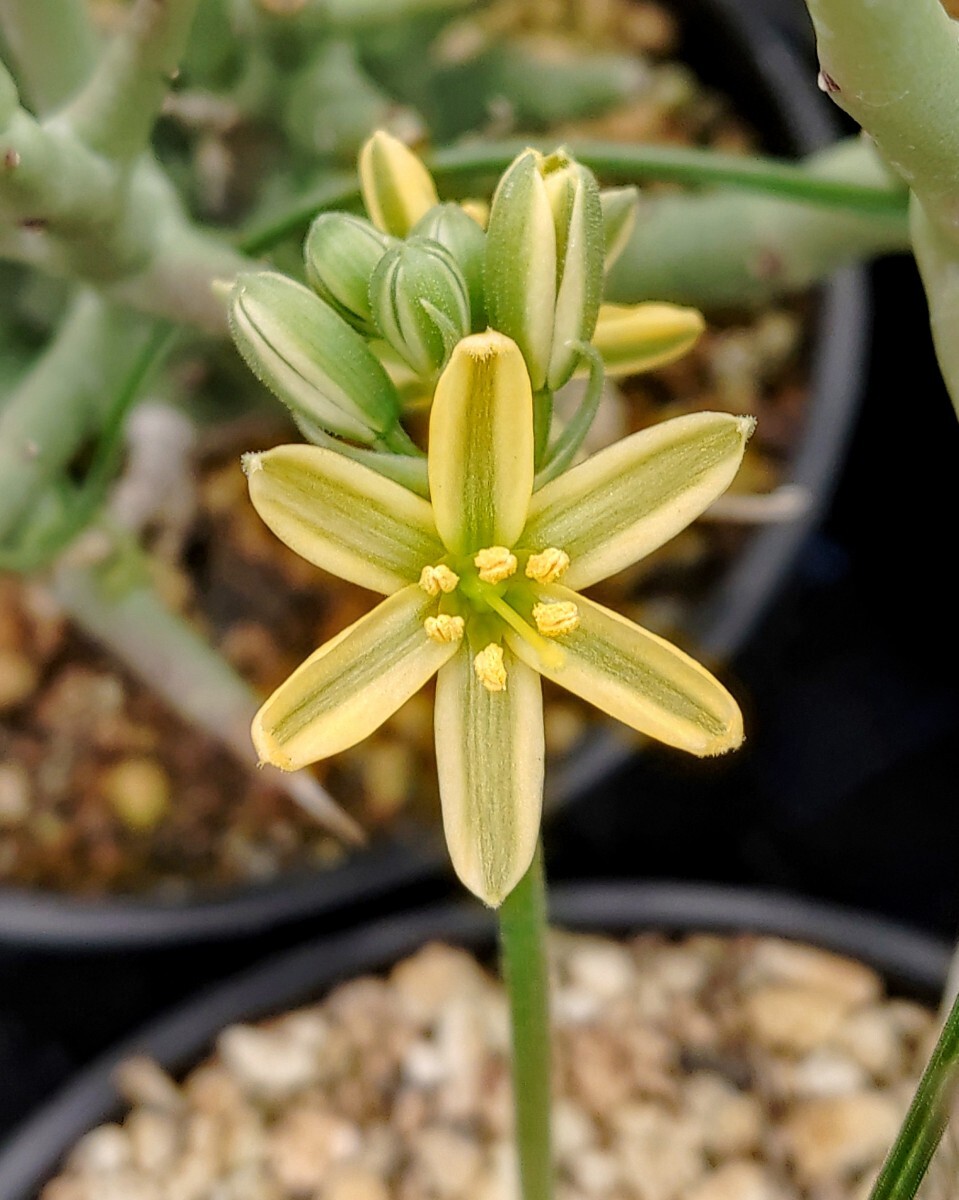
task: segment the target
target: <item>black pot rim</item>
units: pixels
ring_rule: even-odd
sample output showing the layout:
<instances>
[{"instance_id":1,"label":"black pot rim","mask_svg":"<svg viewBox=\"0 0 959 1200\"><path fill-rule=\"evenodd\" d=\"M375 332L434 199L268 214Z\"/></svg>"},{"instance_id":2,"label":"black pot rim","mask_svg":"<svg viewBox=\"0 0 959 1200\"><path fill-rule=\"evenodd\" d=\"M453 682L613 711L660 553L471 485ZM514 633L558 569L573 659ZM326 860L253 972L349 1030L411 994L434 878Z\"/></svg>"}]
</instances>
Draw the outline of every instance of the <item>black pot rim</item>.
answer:
<instances>
[{"instance_id":1,"label":"black pot rim","mask_svg":"<svg viewBox=\"0 0 959 1200\"><path fill-rule=\"evenodd\" d=\"M440 836L421 836L418 845L390 841L324 872L293 871L264 884L247 884L183 901L131 896L85 899L32 889L0 887L0 944L76 953L135 947L139 948L255 935L280 924L337 910L441 874L448 867ZM869 340L869 293L864 269L846 267L821 288L811 360L810 395L814 398L788 481L806 487L813 503L800 519L759 530L690 629L706 659L729 660L741 647L782 585L801 547L827 505L855 422ZM694 13L709 12L744 48L798 154L808 153L832 140L838 130L832 107L815 87L814 74L748 0L676 0ZM635 743L608 727L587 739L569 761L555 766L548 779L547 804L571 803L602 784L635 753Z\"/></svg>"},{"instance_id":2,"label":"black pot rim","mask_svg":"<svg viewBox=\"0 0 959 1200\"><path fill-rule=\"evenodd\" d=\"M447 904L382 919L359 930L315 940L206 991L145 1028L94 1063L18 1129L0 1155L0 1195L6 1200L32 1200L72 1144L86 1131L111 1118L118 1106L112 1081L117 1065L134 1054L148 1054L173 1073L186 1069L209 1049L218 1031L234 1022L259 1019L311 1001L341 980L386 967L432 940L446 940L481 952L495 945L493 915L473 904ZM700 884L666 883L586 884L557 889L549 901L552 920L567 928L625 934L651 928L668 932L742 932L777 935L804 941L863 961L880 971L895 988L928 997L943 985L950 957L950 947L938 938L874 915L783 893Z\"/></svg>"}]
</instances>

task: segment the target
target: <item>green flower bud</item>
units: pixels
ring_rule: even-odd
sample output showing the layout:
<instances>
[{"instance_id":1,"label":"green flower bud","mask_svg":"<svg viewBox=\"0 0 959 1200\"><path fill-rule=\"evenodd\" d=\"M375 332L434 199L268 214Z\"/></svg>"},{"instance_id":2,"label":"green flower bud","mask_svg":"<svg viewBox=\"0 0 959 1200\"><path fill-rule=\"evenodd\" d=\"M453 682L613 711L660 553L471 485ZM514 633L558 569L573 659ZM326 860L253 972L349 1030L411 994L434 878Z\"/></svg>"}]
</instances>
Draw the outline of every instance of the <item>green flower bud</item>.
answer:
<instances>
[{"instance_id":1,"label":"green flower bud","mask_svg":"<svg viewBox=\"0 0 959 1200\"><path fill-rule=\"evenodd\" d=\"M574 343L589 340L596 322L601 295L604 255L603 219L598 186L592 173L560 151L546 157L530 149L519 156L502 177L494 195L488 228L485 278L487 307L492 327L514 339L524 354L534 390L557 389L570 378L579 356Z\"/></svg>"},{"instance_id":2,"label":"green flower bud","mask_svg":"<svg viewBox=\"0 0 959 1200\"><path fill-rule=\"evenodd\" d=\"M638 189L633 185L615 188L603 189L600 194L603 223L605 259L604 266L607 272L621 254L629 240L636 223L639 197Z\"/></svg>"},{"instance_id":3,"label":"green flower bud","mask_svg":"<svg viewBox=\"0 0 959 1200\"><path fill-rule=\"evenodd\" d=\"M396 431L400 399L387 373L361 336L322 300L296 281L274 272L253 272L239 275L230 296L229 317L233 339L249 367L307 429L312 425L364 444L375 444Z\"/></svg>"},{"instance_id":4,"label":"green flower bud","mask_svg":"<svg viewBox=\"0 0 959 1200\"><path fill-rule=\"evenodd\" d=\"M484 284L484 265L486 238L484 229L457 203L448 202L431 208L413 228L412 234L433 240L446 248L452 255L463 274L468 288L472 318L472 331L483 331L487 326Z\"/></svg>"},{"instance_id":5,"label":"green flower bud","mask_svg":"<svg viewBox=\"0 0 959 1200\"><path fill-rule=\"evenodd\" d=\"M333 212L320 214L312 224L304 246L307 277L315 292L358 331L369 336L375 336L377 332L369 302L370 280L377 265L387 250L395 244L395 239L379 231L368 221L354 215Z\"/></svg>"},{"instance_id":6,"label":"green flower bud","mask_svg":"<svg viewBox=\"0 0 959 1200\"><path fill-rule=\"evenodd\" d=\"M452 255L446 248L428 239L416 237L387 250L376 269L371 282L370 297L374 319L383 338L418 375L432 377L443 367L457 342L469 333L471 326L469 292L463 274Z\"/></svg>"}]
</instances>

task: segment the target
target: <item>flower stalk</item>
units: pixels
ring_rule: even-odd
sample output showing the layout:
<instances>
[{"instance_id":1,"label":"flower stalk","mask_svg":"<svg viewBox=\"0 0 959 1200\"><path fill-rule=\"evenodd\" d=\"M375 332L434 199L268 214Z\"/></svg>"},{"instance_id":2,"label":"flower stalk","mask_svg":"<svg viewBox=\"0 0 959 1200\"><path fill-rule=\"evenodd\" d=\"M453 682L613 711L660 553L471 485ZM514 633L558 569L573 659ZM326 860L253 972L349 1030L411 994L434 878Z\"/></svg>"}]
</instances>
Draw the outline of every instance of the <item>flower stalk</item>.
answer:
<instances>
[{"instance_id":1,"label":"flower stalk","mask_svg":"<svg viewBox=\"0 0 959 1200\"><path fill-rule=\"evenodd\" d=\"M551 1109L551 1066L547 939L547 902L542 850L539 846L526 873L498 912L502 970L510 1010L512 1043L512 1072L516 1128L515 1137L523 1200L550 1200L553 1190L550 1117Z\"/></svg>"}]
</instances>

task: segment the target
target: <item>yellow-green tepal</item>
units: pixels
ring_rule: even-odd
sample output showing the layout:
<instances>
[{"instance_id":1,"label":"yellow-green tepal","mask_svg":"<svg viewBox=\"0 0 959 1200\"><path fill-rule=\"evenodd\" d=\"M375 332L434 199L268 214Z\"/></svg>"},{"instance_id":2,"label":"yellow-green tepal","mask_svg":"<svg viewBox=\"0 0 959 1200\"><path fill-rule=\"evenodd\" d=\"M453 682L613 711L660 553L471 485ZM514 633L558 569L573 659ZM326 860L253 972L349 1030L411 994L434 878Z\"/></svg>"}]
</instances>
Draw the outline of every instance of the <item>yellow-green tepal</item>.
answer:
<instances>
[{"instance_id":1,"label":"yellow-green tepal","mask_svg":"<svg viewBox=\"0 0 959 1200\"><path fill-rule=\"evenodd\" d=\"M603 218L598 186L592 173L559 150L547 157L528 149L513 162L501 179L493 199L487 234L486 273L486 301L491 326L513 338L524 354L534 391L559 388L570 378L579 358L577 343L590 341L600 304L605 252Z\"/></svg>"}]
</instances>

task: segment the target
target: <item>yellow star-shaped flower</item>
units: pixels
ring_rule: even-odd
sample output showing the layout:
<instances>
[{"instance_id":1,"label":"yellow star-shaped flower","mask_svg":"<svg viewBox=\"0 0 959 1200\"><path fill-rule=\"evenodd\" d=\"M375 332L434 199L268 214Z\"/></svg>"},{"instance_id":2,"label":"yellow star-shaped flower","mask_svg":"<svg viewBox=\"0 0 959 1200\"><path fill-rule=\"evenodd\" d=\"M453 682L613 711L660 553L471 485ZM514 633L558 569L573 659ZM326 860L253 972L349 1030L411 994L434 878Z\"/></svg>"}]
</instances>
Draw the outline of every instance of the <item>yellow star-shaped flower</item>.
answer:
<instances>
[{"instance_id":1,"label":"yellow star-shaped flower","mask_svg":"<svg viewBox=\"0 0 959 1200\"><path fill-rule=\"evenodd\" d=\"M445 834L455 869L465 885L489 905L499 905L525 873L534 853L540 824L544 762L541 674L644 734L698 755L721 754L742 742L742 718L734 698L702 667L668 642L577 593L649 553L680 531L726 489L737 470L754 422L717 412L680 417L624 439L534 491L533 396L524 358L513 340L491 330L460 340L437 385L430 421L428 468L430 502L336 452L307 445L284 446L245 458L252 501L263 519L288 546L316 565L387 596L375 609L315 652L265 703L254 721L253 737L262 760L292 770L342 751L369 735L437 672L436 749Z\"/></svg>"}]
</instances>

